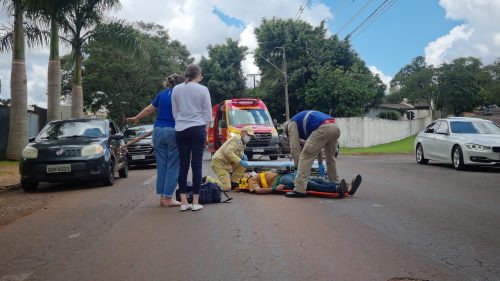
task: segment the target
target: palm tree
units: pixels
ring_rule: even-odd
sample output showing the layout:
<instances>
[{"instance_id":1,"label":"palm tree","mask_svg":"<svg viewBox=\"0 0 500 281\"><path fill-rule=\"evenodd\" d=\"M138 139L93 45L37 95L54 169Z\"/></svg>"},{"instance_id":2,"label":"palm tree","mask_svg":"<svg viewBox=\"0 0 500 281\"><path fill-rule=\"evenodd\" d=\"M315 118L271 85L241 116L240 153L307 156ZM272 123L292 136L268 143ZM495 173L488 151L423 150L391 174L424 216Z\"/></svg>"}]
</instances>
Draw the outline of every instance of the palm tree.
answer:
<instances>
[{"instance_id":1,"label":"palm tree","mask_svg":"<svg viewBox=\"0 0 500 281\"><path fill-rule=\"evenodd\" d=\"M61 82L61 68L59 54L59 23L70 5L77 2L77 0L26 0L31 13L38 17L42 18L42 20L50 25L50 51L48 67L48 90L47 117L48 121L60 119Z\"/></svg>"},{"instance_id":2,"label":"palm tree","mask_svg":"<svg viewBox=\"0 0 500 281\"><path fill-rule=\"evenodd\" d=\"M10 87L11 93L11 101L8 142L6 155L7 159L18 160L21 156L22 151L27 143L28 139L27 131L27 80L25 62L25 28L27 28L28 45L43 41L42 35L36 27L31 25L24 26L24 17L25 1L21 0L0 0L14 18L14 23L11 29L2 26L0 36L0 51L5 52L12 51L12 61Z\"/></svg>"},{"instance_id":3,"label":"palm tree","mask_svg":"<svg viewBox=\"0 0 500 281\"><path fill-rule=\"evenodd\" d=\"M61 38L71 45L75 70L72 91L72 117L77 118L81 117L83 113L83 99L82 76L82 47L85 42L98 38L105 38L109 39L116 38L116 34L108 33L106 28L100 28L100 25L103 21L107 11L119 5L119 0L78 0L70 5L69 9L61 20L61 26L64 30L67 36Z\"/></svg>"}]
</instances>

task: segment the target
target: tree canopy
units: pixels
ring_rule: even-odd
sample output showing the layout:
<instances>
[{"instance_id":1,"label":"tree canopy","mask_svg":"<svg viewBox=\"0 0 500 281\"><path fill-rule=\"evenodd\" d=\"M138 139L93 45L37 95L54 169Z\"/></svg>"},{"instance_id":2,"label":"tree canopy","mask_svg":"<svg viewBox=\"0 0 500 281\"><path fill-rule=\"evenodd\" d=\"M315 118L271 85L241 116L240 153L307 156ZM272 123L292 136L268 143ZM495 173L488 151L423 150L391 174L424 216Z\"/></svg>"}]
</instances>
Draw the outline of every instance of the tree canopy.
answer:
<instances>
[{"instance_id":1,"label":"tree canopy","mask_svg":"<svg viewBox=\"0 0 500 281\"><path fill-rule=\"evenodd\" d=\"M125 117L137 114L143 108L148 105L162 88L167 76L173 73L183 73L186 65L192 62L189 51L178 41L170 39L166 30L160 25L139 22L136 27L129 32L139 40L146 55L140 57L132 55L126 50L111 48L107 48L107 43L97 40L90 42L84 46L83 51L85 59L83 63L83 86L89 94L85 96L85 105L93 111L105 108L109 111L109 117L118 121L123 121Z\"/></svg>"},{"instance_id":2,"label":"tree canopy","mask_svg":"<svg viewBox=\"0 0 500 281\"><path fill-rule=\"evenodd\" d=\"M201 83L207 86L210 92L213 105L224 100L233 98L242 97L245 91L245 78L242 72L241 63L245 56L247 48L238 46L238 42L228 38L225 44L215 45L216 46L209 45L207 49L208 51L208 58L202 56L200 63L203 73L203 80Z\"/></svg>"}]
</instances>

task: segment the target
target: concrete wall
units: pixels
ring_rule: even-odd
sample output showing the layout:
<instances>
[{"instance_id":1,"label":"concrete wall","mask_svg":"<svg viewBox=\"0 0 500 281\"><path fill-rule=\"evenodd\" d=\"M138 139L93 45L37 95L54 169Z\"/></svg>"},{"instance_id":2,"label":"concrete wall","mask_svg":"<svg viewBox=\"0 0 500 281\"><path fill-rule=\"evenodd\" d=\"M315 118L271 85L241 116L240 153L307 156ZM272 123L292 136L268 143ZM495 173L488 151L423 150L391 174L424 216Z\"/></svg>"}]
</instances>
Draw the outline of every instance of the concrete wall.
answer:
<instances>
[{"instance_id":1,"label":"concrete wall","mask_svg":"<svg viewBox=\"0 0 500 281\"><path fill-rule=\"evenodd\" d=\"M341 132L340 141L340 145L346 147L367 147L379 144L386 143L402 139L416 134L425 128L432 120L430 117L414 119L415 120L402 120L396 121L377 118L363 117L354 117L350 118L336 118L336 121L340 128Z\"/></svg>"}]
</instances>

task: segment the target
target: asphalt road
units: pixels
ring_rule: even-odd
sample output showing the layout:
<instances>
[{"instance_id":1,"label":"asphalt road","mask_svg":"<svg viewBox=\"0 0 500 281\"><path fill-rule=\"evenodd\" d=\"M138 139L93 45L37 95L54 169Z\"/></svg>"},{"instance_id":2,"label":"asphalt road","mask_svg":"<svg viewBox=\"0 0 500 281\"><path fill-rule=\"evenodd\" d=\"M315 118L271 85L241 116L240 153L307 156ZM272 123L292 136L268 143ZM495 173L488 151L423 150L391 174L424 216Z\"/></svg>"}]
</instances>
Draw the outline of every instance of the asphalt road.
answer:
<instances>
[{"instance_id":1,"label":"asphalt road","mask_svg":"<svg viewBox=\"0 0 500 281\"><path fill-rule=\"evenodd\" d=\"M417 165L411 155L373 156L341 156L338 163L341 175L349 179L359 172L365 177L358 193L352 198L340 200L320 198L290 199L279 195L257 195L233 193L235 200L227 204L208 205L200 212L181 212L176 208L158 207L159 200L154 193L155 169L133 169L127 179L117 179L113 187L94 187L97 183L46 185L28 199L46 202L39 210L0 227L0 281L23 280L366 280L388 280L399 277L427 280L500 280L500 167L456 171L447 165ZM204 167L206 172L210 171L208 159Z\"/></svg>"}]
</instances>

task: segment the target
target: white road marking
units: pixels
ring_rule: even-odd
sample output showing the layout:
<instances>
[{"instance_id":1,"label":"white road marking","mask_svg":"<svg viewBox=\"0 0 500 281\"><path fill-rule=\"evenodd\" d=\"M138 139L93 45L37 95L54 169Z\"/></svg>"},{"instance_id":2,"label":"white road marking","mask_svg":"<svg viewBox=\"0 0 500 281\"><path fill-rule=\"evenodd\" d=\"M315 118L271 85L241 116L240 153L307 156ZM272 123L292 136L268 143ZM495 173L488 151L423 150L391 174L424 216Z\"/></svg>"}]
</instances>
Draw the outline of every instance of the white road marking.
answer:
<instances>
[{"instance_id":1,"label":"white road marking","mask_svg":"<svg viewBox=\"0 0 500 281\"><path fill-rule=\"evenodd\" d=\"M335 200L322 200L321 199L320 204L331 204L335 203Z\"/></svg>"},{"instance_id":2,"label":"white road marking","mask_svg":"<svg viewBox=\"0 0 500 281\"><path fill-rule=\"evenodd\" d=\"M374 204L370 206L374 207L382 207L385 205Z\"/></svg>"},{"instance_id":3,"label":"white road marking","mask_svg":"<svg viewBox=\"0 0 500 281\"><path fill-rule=\"evenodd\" d=\"M152 176L150 178L143 182L143 185L148 185L150 184L156 180L156 175Z\"/></svg>"},{"instance_id":4,"label":"white road marking","mask_svg":"<svg viewBox=\"0 0 500 281\"><path fill-rule=\"evenodd\" d=\"M71 238L76 238L80 236L80 234L78 233L74 234L72 234L67 237Z\"/></svg>"},{"instance_id":5,"label":"white road marking","mask_svg":"<svg viewBox=\"0 0 500 281\"><path fill-rule=\"evenodd\" d=\"M5 275L0 278L0 281L22 281L27 279L28 277L32 275L32 273L18 273L20 274L15 274Z\"/></svg>"}]
</instances>

